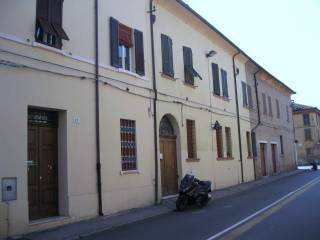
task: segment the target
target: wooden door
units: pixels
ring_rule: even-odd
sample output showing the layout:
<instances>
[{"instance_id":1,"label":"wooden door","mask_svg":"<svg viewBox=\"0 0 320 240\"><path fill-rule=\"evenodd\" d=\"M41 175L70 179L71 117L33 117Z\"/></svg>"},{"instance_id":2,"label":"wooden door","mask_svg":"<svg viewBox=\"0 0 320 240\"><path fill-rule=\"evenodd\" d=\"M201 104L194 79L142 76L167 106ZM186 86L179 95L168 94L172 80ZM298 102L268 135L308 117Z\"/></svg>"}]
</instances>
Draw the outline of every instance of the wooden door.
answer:
<instances>
[{"instance_id":1,"label":"wooden door","mask_svg":"<svg viewBox=\"0 0 320 240\"><path fill-rule=\"evenodd\" d=\"M260 145L260 150L261 166L261 170L262 176L266 176L267 175L266 168L265 153L265 145L266 144L262 143Z\"/></svg>"},{"instance_id":2,"label":"wooden door","mask_svg":"<svg viewBox=\"0 0 320 240\"><path fill-rule=\"evenodd\" d=\"M275 174L277 172L276 159L277 145L275 144L271 144L272 156L273 170Z\"/></svg>"},{"instance_id":3,"label":"wooden door","mask_svg":"<svg viewBox=\"0 0 320 240\"><path fill-rule=\"evenodd\" d=\"M161 164L161 175L162 191L162 195L165 196L177 194L178 190L178 184L177 180L178 176L177 171L176 147L176 138L174 137L161 137L160 140L160 151L162 155Z\"/></svg>"},{"instance_id":4,"label":"wooden door","mask_svg":"<svg viewBox=\"0 0 320 240\"><path fill-rule=\"evenodd\" d=\"M29 212L29 219L33 220L50 217L58 215L58 180L57 157L57 128L48 126L29 124L28 129L28 190Z\"/></svg>"}]
</instances>

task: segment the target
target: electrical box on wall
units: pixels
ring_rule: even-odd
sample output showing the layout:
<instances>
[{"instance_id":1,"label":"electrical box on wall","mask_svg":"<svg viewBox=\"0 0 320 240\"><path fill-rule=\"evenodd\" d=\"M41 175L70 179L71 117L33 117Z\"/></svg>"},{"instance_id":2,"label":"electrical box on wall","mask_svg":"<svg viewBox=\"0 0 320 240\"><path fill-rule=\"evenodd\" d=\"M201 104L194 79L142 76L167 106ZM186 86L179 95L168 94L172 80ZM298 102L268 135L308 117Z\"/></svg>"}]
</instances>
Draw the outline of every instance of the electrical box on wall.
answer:
<instances>
[{"instance_id":1,"label":"electrical box on wall","mask_svg":"<svg viewBox=\"0 0 320 240\"><path fill-rule=\"evenodd\" d=\"M2 201L5 202L17 200L17 178L15 177L11 177L9 178L2 178Z\"/></svg>"}]
</instances>

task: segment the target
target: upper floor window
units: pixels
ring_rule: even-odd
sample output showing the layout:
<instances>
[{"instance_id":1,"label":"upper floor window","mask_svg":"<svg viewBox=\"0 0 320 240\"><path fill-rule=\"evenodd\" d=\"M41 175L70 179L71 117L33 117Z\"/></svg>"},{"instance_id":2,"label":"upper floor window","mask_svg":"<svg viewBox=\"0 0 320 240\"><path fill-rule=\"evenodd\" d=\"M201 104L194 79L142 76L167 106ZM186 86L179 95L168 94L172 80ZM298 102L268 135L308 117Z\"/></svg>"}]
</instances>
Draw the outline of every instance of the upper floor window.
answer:
<instances>
[{"instance_id":1,"label":"upper floor window","mask_svg":"<svg viewBox=\"0 0 320 240\"><path fill-rule=\"evenodd\" d=\"M229 98L228 87L227 72L225 70L221 69L221 73L222 87L222 94L224 98Z\"/></svg>"},{"instance_id":2,"label":"upper floor window","mask_svg":"<svg viewBox=\"0 0 320 240\"><path fill-rule=\"evenodd\" d=\"M268 100L269 110L269 116L272 117L273 117L272 103L271 96L268 96Z\"/></svg>"},{"instance_id":3,"label":"upper floor window","mask_svg":"<svg viewBox=\"0 0 320 240\"><path fill-rule=\"evenodd\" d=\"M312 133L310 128L306 129L304 129L305 136L305 140L308 141L312 141Z\"/></svg>"},{"instance_id":4,"label":"upper floor window","mask_svg":"<svg viewBox=\"0 0 320 240\"><path fill-rule=\"evenodd\" d=\"M243 106L251 109L253 108L253 104L252 93L251 86L247 85L245 82L241 82L242 84L242 90L243 102Z\"/></svg>"},{"instance_id":5,"label":"upper floor window","mask_svg":"<svg viewBox=\"0 0 320 240\"><path fill-rule=\"evenodd\" d=\"M266 97L265 93L262 93L262 98L263 108L263 112L266 116L267 114L267 106Z\"/></svg>"},{"instance_id":6,"label":"upper floor window","mask_svg":"<svg viewBox=\"0 0 320 240\"><path fill-rule=\"evenodd\" d=\"M220 84L219 73L219 69L218 64L212 63L212 70L213 88L213 93L218 96L221 96ZM220 70L221 78L222 92L222 96L227 99L229 98L228 88L227 73L225 70L221 69Z\"/></svg>"},{"instance_id":7,"label":"upper floor window","mask_svg":"<svg viewBox=\"0 0 320 240\"><path fill-rule=\"evenodd\" d=\"M280 119L280 106L279 101L280 100L276 99L276 106L277 114L277 118Z\"/></svg>"},{"instance_id":8,"label":"upper floor window","mask_svg":"<svg viewBox=\"0 0 320 240\"><path fill-rule=\"evenodd\" d=\"M289 107L287 105L286 107L287 121L288 122L290 122L289 113Z\"/></svg>"},{"instance_id":9,"label":"upper floor window","mask_svg":"<svg viewBox=\"0 0 320 240\"><path fill-rule=\"evenodd\" d=\"M162 58L162 73L168 76L173 77L174 77L173 57L172 43L172 39L169 36L162 34L161 35L161 40Z\"/></svg>"},{"instance_id":10,"label":"upper floor window","mask_svg":"<svg viewBox=\"0 0 320 240\"><path fill-rule=\"evenodd\" d=\"M62 26L63 0L37 0L36 15L36 24L35 39L36 41L50 46L61 49L62 45L62 39L69 40L69 39Z\"/></svg>"},{"instance_id":11,"label":"upper floor window","mask_svg":"<svg viewBox=\"0 0 320 240\"><path fill-rule=\"evenodd\" d=\"M111 17L110 20L110 32L111 64L113 67L125 69L125 70L135 72L143 77L145 75L144 56L144 51L143 34L140 30L132 29L125 25L120 23L115 19Z\"/></svg>"},{"instance_id":12,"label":"upper floor window","mask_svg":"<svg viewBox=\"0 0 320 240\"><path fill-rule=\"evenodd\" d=\"M310 115L308 114L303 114L303 120L304 126L310 126Z\"/></svg>"},{"instance_id":13,"label":"upper floor window","mask_svg":"<svg viewBox=\"0 0 320 240\"><path fill-rule=\"evenodd\" d=\"M184 65L185 83L194 86L194 77L199 77L202 81L202 78L196 70L194 69L193 64L193 59L192 52L191 48L185 47L183 47L183 53Z\"/></svg>"}]
</instances>

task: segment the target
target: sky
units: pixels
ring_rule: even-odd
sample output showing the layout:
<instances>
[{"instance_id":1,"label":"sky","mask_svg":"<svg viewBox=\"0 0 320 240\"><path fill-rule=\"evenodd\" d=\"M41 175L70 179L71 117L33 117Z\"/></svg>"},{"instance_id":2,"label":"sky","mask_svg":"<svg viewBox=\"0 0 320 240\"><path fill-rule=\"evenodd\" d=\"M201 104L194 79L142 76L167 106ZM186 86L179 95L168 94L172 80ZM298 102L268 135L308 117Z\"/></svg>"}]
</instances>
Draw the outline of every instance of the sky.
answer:
<instances>
[{"instance_id":1,"label":"sky","mask_svg":"<svg viewBox=\"0 0 320 240\"><path fill-rule=\"evenodd\" d=\"M298 93L291 98L297 103L314 106L320 108L320 0L183 0L189 5L258 63L273 75Z\"/></svg>"}]
</instances>

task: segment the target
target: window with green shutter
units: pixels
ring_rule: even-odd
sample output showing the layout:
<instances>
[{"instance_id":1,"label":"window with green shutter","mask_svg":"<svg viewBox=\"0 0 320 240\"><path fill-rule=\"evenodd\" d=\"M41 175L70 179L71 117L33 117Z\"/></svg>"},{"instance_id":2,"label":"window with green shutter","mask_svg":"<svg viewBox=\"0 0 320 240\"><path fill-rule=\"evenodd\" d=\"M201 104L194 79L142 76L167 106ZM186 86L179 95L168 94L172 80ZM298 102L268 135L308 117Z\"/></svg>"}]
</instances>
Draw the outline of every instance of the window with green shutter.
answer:
<instances>
[{"instance_id":1,"label":"window with green shutter","mask_svg":"<svg viewBox=\"0 0 320 240\"><path fill-rule=\"evenodd\" d=\"M224 98L229 98L228 87L227 72L225 70L221 69L221 73L222 85L222 93Z\"/></svg>"},{"instance_id":2,"label":"window with green shutter","mask_svg":"<svg viewBox=\"0 0 320 240\"><path fill-rule=\"evenodd\" d=\"M242 86L242 90L243 104L244 107L247 107L248 105L247 90L247 86L245 82L241 82Z\"/></svg>"},{"instance_id":3,"label":"window with green shutter","mask_svg":"<svg viewBox=\"0 0 320 240\"><path fill-rule=\"evenodd\" d=\"M183 49L184 68L185 79L185 83L192 85L194 85L194 77L197 77L202 80L202 78L196 70L194 69L193 64L193 57L191 48L187 47L184 46Z\"/></svg>"},{"instance_id":4,"label":"window with green shutter","mask_svg":"<svg viewBox=\"0 0 320 240\"><path fill-rule=\"evenodd\" d=\"M161 34L161 38L162 56L162 73L171 77L174 77L173 60L172 40L169 36L162 34Z\"/></svg>"},{"instance_id":5,"label":"window with green shutter","mask_svg":"<svg viewBox=\"0 0 320 240\"><path fill-rule=\"evenodd\" d=\"M218 64L212 63L212 71L213 87L213 93L218 96L220 96L220 86L219 73L219 69Z\"/></svg>"}]
</instances>

